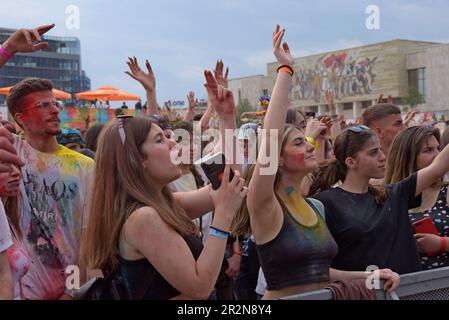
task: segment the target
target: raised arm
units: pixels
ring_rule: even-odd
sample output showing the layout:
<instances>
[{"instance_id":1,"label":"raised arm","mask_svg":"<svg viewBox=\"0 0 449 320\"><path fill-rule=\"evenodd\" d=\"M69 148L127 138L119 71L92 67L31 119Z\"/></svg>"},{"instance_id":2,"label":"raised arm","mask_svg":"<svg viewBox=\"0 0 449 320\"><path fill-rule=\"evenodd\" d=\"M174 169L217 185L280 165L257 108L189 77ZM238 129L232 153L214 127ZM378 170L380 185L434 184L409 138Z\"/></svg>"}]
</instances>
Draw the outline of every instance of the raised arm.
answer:
<instances>
[{"instance_id":1,"label":"raised arm","mask_svg":"<svg viewBox=\"0 0 449 320\"><path fill-rule=\"evenodd\" d=\"M280 154L283 135L289 101L288 97L291 83L291 75L286 72L279 72L275 83L270 102L264 121L264 130L258 158L253 176L249 186L250 191L248 195L248 208L252 208L251 212L267 212L266 205L271 204L275 201L274 184ZM278 24L273 33L273 49L279 65L286 65L292 67L293 63L293 59L287 44L284 42L281 49L281 44L285 30L281 30ZM269 167L276 169L272 174L262 173L263 169ZM271 162L275 159L276 163L261 163L261 158L265 158L268 156ZM277 143L276 150L270 143Z\"/></svg>"},{"instance_id":2,"label":"raised arm","mask_svg":"<svg viewBox=\"0 0 449 320\"><path fill-rule=\"evenodd\" d=\"M333 142L336 138L341 132L342 131L338 120L338 117L336 105L334 101L334 95L331 91L327 90L326 93L326 99L328 103L330 111L330 117L332 121L332 126L330 131Z\"/></svg>"},{"instance_id":3,"label":"raised arm","mask_svg":"<svg viewBox=\"0 0 449 320\"><path fill-rule=\"evenodd\" d=\"M205 85L208 95L208 103L207 108L200 121L199 125L202 133L203 132L210 128L209 127L210 121L215 112L214 101L210 100L212 94L213 94L207 86L207 84ZM215 67L214 74L216 82L220 85L227 89L228 87L228 80L229 68L226 68L225 74L223 74L224 65L222 60L218 60Z\"/></svg>"},{"instance_id":4,"label":"raised arm","mask_svg":"<svg viewBox=\"0 0 449 320\"><path fill-rule=\"evenodd\" d=\"M420 195L423 191L423 190L427 188L437 181L446 174L449 170L449 146L446 146L441 152L434 160L431 165L425 168L418 171L416 191L416 196Z\"/></svg>"},{"instance_id":5,"label":"raised arm","mask_svg":"<svg viewBox=\"0 0 449 320\"><path fill-rule=\"evenodd\" d=\"M227 237L218 237L211 234L207 239L205 246L197 260L193 256L184 239L164 222L156 211L149 207L145 207L135 212L130 218L125 231L127 241L146 257L167 282L179 291L182 295L192 299L207 299L211 293L218 277L224 257L224 253L227 241ZM237 175L229 182L230 165L226 165L222 185L218 191L212 191L211 195L216 208L212 226L216 228L227 232L230 228L231 222L247 192L247 188L244 187L244 180Z\"/></svg>"},{"instance_id":6,"label":"raised arm","mask_svg":"<svg viewBox=\"0 0 449 320\"><path fill-rule=\"evenodd\" d=\"M13 33L2 45L3 51L0 55L0 68L4 66L9 59L15 54L19 52L25 53L38 51L48 47L48 42L42 42L41 36L53 28L56 25L52 24L50 25L46 25L40 26L34 29L20 29Z\"/></svg>"},{"instance_id":7,"label":"raised arm","mask_svg":"<svg viewBox=\"0 0 449 320\"><path fill-rule=\"evenodd\" d=\"M220 85L215 78L211 71L206 70L204 73L206 81L205 85L208 95L208 100L212 107L216 110L219 117L220 129L220 142L217 144L215 152L225 152L225 155L232 152L234 158L226 159L232 163L232 169L240 171L240 167L235 160L237 143L237 138L234 134L230 139L226 139L226 130L230 130L234 131L236 129L235 108L232 92ZM212 199L209 195L210 186L207 186L196 191L181 193L174 193L174 197L192 219L199 217L213 209Z\"/></svg>"},{"instance_id":8,"label":"raised arm","mask_svg":"<svg viewBox=\"0 0 449 320\"><path fill-rule=\"evenodd\" d=\"M326 125L326 120L324 117L321 121L313 118L307 122L307 126L305 132L306 137L308 141L314 145L315 151L315 155L318 163L325 159L325 135L329 129Z\"/></svg>"},{"instance_id":9,"label":"raised arm","mask_svg":"<svg viewBox=\"0 0 449 320\"><path fill-rule=\"evenodd\" d=\"M147 102L146 114L147 116L159 114L158 106L156 96L156 82L154 74L151 66L148 60L146 60L146 66L148 73L145 73L139 66L136 57L128 59L127 63L130 70L125 72L127 74L131 77L137 81L142 85L146 92Z\"/></svg>"},{"instance_id":10,"label":"raised arm","mask_svg":"<svg viewBox=\"0 0 449 320\"><path fill-rule=\"evenodd\" d=\"M420 111L414 110L410 112L409 112L404 120L404 123L408 128L411 122L414 118L419 112Z\"/></svg>"},{"instance_id":11,"label":"raised arm","mask_svg":"<svg viewBox=\"0 0 449 320\"><path fill-rule=\"evenodd\" d=\"M194 191L186 192L176 192L172 194L175 200L186 212L187 214L192 220L198 218L214 209L214 205L212 199L210 195L210 185Z\"/></svg>"},{"instance_id":12,"label":"raised arm","mask_svg":"<svg viewBox=\"0 0 449 320\"><path fill-rule=\"evenodd\" d=\"M208 99L217 113L219 119L220 139L216 146L216 151L224 152L227 157L227 160L231 161L234 170L240 170L240 166L237 165L236 153L237 143L237 136L233 134L227 137L226 133L229 129L229 133L235 133L236 127L236 118L235 120L236 109L232 92L218 83L211 71L206 70L204 73L206 81L206 87L208 94ZM233 155L233 158L229 157L229 153Z\"/></svg>"},{"instance_id":13,"label":"raised arm","mask_svg":"<svg viewBox=\"0 0 449 320\"><path fill-rule=\"evenodd\" d=\"M193 119L194 108L196 103L195 102L195 96L194 92L190 91L187 96L188 102L188 109L186 114L184 118L184 121L191 122Z\"/></svg>"},{"instance_id":14,"label":"raised arm","mask_svg":"<svg viewBox=\"0 0 449 320\"><path fill-rule=\"evenodd\" d=\"M18 155L14 146L15 140L17 141L19 138L18 136L14 135L6 128L0 124L0 172L10 172L12 169L12 165L15 165L21 167L25 164Z\"/></svg>"}]
</instances>

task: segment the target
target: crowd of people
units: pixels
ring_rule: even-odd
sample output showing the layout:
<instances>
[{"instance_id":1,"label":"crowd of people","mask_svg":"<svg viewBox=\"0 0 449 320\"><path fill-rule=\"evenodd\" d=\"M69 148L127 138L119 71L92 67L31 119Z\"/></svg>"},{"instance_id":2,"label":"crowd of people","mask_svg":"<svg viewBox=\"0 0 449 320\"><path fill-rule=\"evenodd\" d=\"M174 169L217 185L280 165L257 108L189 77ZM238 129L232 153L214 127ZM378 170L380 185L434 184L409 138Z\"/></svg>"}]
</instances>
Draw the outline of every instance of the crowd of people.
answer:
<instances>
[{"instance_id":1,"label":"crowd of people","mask_svg":"<svg viewBox=\"0 0 449 320\"><path fill-rule=\"evenodd\" d=\"M203 115L194 116L195 99L193 91L188 94L189 108L184 119L161 116L156 97L156 78L147 60L145 72L134 57L127 61L130 77L141 84L146 93L145 117L134 117L121 114L108 124L95 124L85 132L62 128L59 116L61 105L52 95L53 83L47 79L27 78L14 86L6 99L13 122L3 121L0 134L0 299L31 300L90 298L79 294L93 276L120 279L121 299L203 299L238 300L275 299L326 288L342 299L375 299L374 290L366 284L375 266L377 279L384 280L383 289L392 293L399 285L401 274L449 266L449 202L447 176L449 169L449 131L445 123L411 124L414 113L404 118L398 105L380 102L366 109L357 124L347 124L337 112L332 91L325 94L331 112L315 118L291 106L289 95L294 73L292 52L284 40L285 30L277 25L272 36L272 49L279 65L277 76L271 96L263 98L262 111L242 115L247 122L237 128L235 100L228 86L228 71L220 59L213 70L204 72L209 105ZM18 30L0 47L0 69L16 52L35 52L49 45L40 38L55 25ZM227 158L218 189L211 188L210 178L194 159L223 152ZM81 289L67 286L70 266L78 266ZM414 229L415 223L430 218L436 233L422 233ZM174 139L177 129L186 132L182 138ZM238 131L238 135L226 135L227 130ZM219 132L218 136L210 135L212 128ZM271 154L270 164L264 161Z\"/></svg>"}]
</instances>

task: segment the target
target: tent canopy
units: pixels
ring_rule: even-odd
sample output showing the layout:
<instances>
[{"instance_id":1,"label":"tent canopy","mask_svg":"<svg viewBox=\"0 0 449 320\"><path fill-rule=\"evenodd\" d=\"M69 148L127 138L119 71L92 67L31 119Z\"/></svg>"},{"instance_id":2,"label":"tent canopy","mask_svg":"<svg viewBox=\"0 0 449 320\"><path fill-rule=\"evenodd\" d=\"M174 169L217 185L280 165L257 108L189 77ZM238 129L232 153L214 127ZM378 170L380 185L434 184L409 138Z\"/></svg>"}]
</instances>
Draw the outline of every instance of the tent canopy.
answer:
<instances>
[{"instance_id":1,"label":"tent canopy","mask_svg":"<svg viewBox=\"0 0 449 320\"><path fill-rule=\"evenodd\" d=\"M57 89L53 89L52 91L56 99L69 99L71 98L71 94L68 93ZM7 96L13 87L3 87L5 88L0 88L0 94L5 95Z\"/></svg>"},{"instance_id":2,"label":"tent canopy","mask_svg":"<svg viewBox=\"0 0 449 320\"><path fill-rule=\"evenodd\" d=\"M78 93L74 95L79 99L86 100L94 100L99 99L97 100L119 101L135 101L140 100L139 96L129 93L121 91L115 87L109 86L105 86L94 90Z\"/></svg>"}]
</instances>

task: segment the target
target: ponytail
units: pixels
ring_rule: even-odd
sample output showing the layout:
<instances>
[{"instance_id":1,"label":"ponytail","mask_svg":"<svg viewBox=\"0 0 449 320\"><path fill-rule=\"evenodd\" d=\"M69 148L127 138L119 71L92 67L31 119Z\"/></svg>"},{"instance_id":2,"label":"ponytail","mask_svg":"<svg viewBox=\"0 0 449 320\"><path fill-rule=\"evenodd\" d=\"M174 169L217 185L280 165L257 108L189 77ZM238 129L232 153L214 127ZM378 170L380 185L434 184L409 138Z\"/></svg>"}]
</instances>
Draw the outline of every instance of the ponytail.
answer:
<instances>
[{"instance_id":1,"label":"ponytail","mask_svg":"<svg viewBox=\"0 0 449 320\"><path fill-rule=\"evenodd\" d=\"M312 178L312 182L308 196L311 197L315 196L319 193L329 189L339 181L344 181L346 174L345 170L339 163L335 158L331 160L326 160L320 163L319 169L313 174Z\"/></svg>"},{"instance_id":2,"label":"ponytail","mask_svg":"<svg viewBox=\"0 0 449 320\"><path fill-rule=\"evenodd\" d=\"M385 186L374 186L370 184L369 185L369 192L374 195L376 203L379 205L381 205L386 201L387 195L386 189Z\"/></svg>"}]
</instances>

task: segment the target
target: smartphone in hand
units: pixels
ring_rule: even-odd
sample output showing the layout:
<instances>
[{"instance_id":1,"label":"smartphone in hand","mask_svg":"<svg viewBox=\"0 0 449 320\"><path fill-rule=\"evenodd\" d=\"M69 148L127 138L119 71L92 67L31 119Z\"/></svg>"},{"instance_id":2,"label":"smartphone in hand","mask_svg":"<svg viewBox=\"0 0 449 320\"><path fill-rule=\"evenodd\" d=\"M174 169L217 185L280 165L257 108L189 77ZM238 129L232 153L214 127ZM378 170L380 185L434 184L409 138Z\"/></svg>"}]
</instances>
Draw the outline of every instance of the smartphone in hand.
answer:
<instances>
[{"instance_id":1,"label":"smartphone in hand","mask_svg":"<svg viewBox=\"0 0 449 320\"><path fill-rule=\"evenodd\" d=\"M431 217L427 217L414 222L412 225L415 233L425 234L429 234L440 235Z\"/></svg>"},{"instance_id":2,"label":"smartphone in hand","mask_svg":"<svg viewBox=\"0 0 449 320\"><path fill-rule=\"evenodd\" d=\"M310 111L308 112L306 112L306 117L309 118L315 118L316 116L316 112Z\"/></svg>"},{"instance_id":3,"label":"smartphone in hand","mask_svg":"<svg viewBox=\"0 0 449 320\"><path fill-rule=\"evenodd\" d=\"M217 153L212 155L204 157L197 162L201 167L207 177L211 183L213 189L216 190L220 188L223 177L226 164L226 160L223 153ZM232 180L234 175L232 168L230 171L230 175L229 179Z\"/></svg>"}]
</instances>

